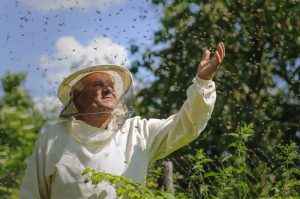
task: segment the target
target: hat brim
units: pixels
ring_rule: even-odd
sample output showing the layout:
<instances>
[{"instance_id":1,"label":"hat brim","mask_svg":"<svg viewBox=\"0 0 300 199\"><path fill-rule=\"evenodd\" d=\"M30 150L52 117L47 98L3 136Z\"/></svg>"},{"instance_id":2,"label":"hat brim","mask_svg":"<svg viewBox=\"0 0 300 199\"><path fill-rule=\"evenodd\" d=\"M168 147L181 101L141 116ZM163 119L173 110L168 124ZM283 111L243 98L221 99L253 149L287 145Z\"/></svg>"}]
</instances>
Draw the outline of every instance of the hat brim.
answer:
<instances>
[{"instance_id":1,"label":"hat brim","mask_svg":"<svg viewBox=\"0 0 300 199\"><path fill-rule=\"evenodd\" d=\"M93 66L77 71L66 78L63 81L60 85L58 89L58 97L61 102L65 106L70 100L72 89L73 86L80 80L86 76L92 73L99 72L114 73L118 74L120 78L118 78L112 77L115 79L115 83L118 87L118 91L116 92L120 95L117 97L120 97L127 93L132 83L132 76L131 72L127 69L123 67L116 65L96 65L98 66Z\"/></svg>"}]
</instances>

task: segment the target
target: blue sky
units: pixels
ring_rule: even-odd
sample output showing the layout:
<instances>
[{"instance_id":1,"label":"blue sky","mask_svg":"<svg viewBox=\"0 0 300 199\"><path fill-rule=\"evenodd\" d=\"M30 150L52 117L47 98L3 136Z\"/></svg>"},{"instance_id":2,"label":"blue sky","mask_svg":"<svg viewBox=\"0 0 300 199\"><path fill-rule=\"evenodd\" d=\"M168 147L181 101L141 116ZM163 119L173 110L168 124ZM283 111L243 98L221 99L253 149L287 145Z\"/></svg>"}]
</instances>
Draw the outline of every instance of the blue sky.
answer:
<instances>
[{"instance_id":1,"label":"blue sky","mask_svg":"<svg viewBox=\"0 0 300 199\"><path fill-rule=\"evenodd\" d=\"M1 58L0 69L0 76L3 76L7 71L18 72L22 71L27 73L27 80L25 87L35 99L47 98L51 100L55 98L57 86L62 79L73 70L77 70L76 66L84 66L98 64L103 64L109 62L117 64L122 64L128 67L135 57L130 56L129 45L133 43L143 47L152 45L153 32L160 28L159 20L162 15L159 9L152 7L151 3L145 0L88 0L84 1L68 0L50 0L46 1L32 0L13 1L9 0L2 0L0 10L0 26L1 30L0 42L1 46L0 51Z\"/></svg>"}]
</instances>

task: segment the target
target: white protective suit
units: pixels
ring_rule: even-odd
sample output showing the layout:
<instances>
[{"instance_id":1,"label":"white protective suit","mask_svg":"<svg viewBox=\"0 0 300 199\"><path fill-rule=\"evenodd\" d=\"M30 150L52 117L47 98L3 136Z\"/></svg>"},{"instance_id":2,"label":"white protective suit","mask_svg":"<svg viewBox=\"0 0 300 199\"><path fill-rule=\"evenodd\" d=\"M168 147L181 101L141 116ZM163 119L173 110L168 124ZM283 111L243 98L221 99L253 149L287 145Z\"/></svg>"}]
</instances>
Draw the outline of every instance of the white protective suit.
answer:
<instances>
[{"instance_id":1,"label":"white protective suit","mask_svg":"<svg viewBox=\"0 0 300 199\"><path fill-rule=\"evenodd\" d=\"M196 76L193 80L193 84L187 89L187 99L178 113L173 115L166 119L142 119L138 117L127 119L122 127L116 132L111 131L104 134L99 133L99 129L91 126L81 121L73 119L69 119L63 122L57 124L48 129L38 140L28 166L21 189L20 194L20 199L46 199L51 198L55 199L100 198L116 198L116 194L114 188L104 181L96 186L89 183L84 182L85 177L81 175L82 171L86 168L94 169L100 172L104 172L128 177L139 183L143 184L147 171L149 163L162 158L197 138L206 125L211 115L216 98L215 83L211 80L203 80ZM107 129L110 129L111 123Z\"/></svg>"}]
</instances>

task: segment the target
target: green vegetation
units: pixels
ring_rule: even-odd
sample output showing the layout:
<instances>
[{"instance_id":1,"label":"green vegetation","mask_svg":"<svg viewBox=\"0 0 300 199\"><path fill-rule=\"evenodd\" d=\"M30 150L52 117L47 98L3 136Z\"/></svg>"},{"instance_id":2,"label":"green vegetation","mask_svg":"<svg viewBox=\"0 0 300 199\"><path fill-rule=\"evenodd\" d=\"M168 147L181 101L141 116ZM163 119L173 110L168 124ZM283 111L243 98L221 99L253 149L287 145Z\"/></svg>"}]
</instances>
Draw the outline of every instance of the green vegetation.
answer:
<instances>
[{"instance_id":1,"label":"green vegetation","mask_svg":"<svg viewBox=\"0 0 300 199\"><path fill-rule=\"evenodd\" d=\"M253 1L236 0L214 1L176 0L172 1L162 0L152 0L154 6L162 10L161 29L155 33L153 45L144 50L140 49L138 45L132 45L132 53L142 52L144 56L133 64L132 72L146 71L155 76L155 80L137 94L135 105L140 115L147 117L164 118L176 112L182 105L186 97L185 93L195 74L204 48L209 47L212 52L219 41L224 41L226 49L226 55L221 67L214 79L217 89L217 99L212 116L205 130L196 141L169 156L174 164L175 185L178 192L184 192L188 189L198 189L197 182L193 183L185 179L191 175L192 163L186 158L186 154L197 155L197 149L202 148L208 158L220 157L234 149L228 145L235 140L235 136L225 136L230 132L234 132L241 127L243 121L248 124L253 123L255 133L247 143L247 147L252 150L252 156L262 159L269 159L272 163L265 165L256 165L259 171L270 170L274 167L274 162L278 157L280 146L287 146L291 143L299 143L300 135L300 94L300 66L299 48L300 42L300 21L298 16L300 12L300 2L292 0L288 1L273 1L269 0ZM222 167L223 163L217 164L213 161L212 172ZM265 189L259 191L266 191L269 185L263 185L266 180L262 179L261 184ZM161 178L157 178L158 188L162 188ZM294 169L299 171L299 165L295 165ZM201 189L203 195L206 189Z\"/></svg>"},{"instance_id":2,"label":"green vegetation","mask_svg":"<svg viewBox=\"0 0 300 199\"><path fill-rule=\"evenodd\" d=\"M1 198L18 198L18 192L26 167L26 159L31 155L34 145L34 143L38 136L38 134L44 122L43 115L33 108L33 103L27 92L21 89L20 87L25 78L25 74L13 74L7 73L2 79L2 86L4 93L0 100L0 194Z\"/></svg>"},{"instance_id":3,"label":"green vegetation","mask_svg":"<svg viewBox=\"0 0 300 199\"><path fill-rule=\"evenodd\" d=\"M295 134L300 128L300 101L299 97L300 85L300 59L299 55L300 35L300 21L298 16L300 12L300 1L273 1L269 0L253 1L235 1L231 0L219 1L202 1L182 0L178 1L152 0L154 4L163 8L163 15L161 21L162 29L154 33L155 37L153 45L144 52L142 59L136 61L133 66L133 72L145 69L156 77L149 87L145 88L138 93L135 105L142 116L159 118L166 117L175 112L180 108L186 97L185 93L197 71L197 67L202 56L203 48L208 47L213 51L219 41L224 41L226 49L226 55L219 72L214 78L217 88L217 99L212 117L203 135L197 141L197 145L211 150L213 154L218 154L225 150L227 146L224 133L232 130L240 125L241 121L248 123L254 123L256 133L250 147L270 146L279 143L289 143L290 139L298 139ZM139 52L138 46L133 46L133 52ZM153 48L158 45L161 48Z\"/></svg>"},{"instance_id":4,"label":"green vegetation","mask_svg":"<svg viewBox=\"0 0 300 199\"><path fill-rule=\"evenodd\" d=\"M166 198L175 199L173 195L159 191L155 190L151 190L138 183L134 183L131 179L121 176L115 176L110 174L99 172L97 172L88 168L83 171L82 175L85 175L90 176L86 178L87 181L86 184L90 178L92 184L96 185L103 181L106 181L112 185L115 185L117 196L120 197L122 196L126 198L132 198L141 199L145 198L162 199Z\"/></svg>"}]
</instances>

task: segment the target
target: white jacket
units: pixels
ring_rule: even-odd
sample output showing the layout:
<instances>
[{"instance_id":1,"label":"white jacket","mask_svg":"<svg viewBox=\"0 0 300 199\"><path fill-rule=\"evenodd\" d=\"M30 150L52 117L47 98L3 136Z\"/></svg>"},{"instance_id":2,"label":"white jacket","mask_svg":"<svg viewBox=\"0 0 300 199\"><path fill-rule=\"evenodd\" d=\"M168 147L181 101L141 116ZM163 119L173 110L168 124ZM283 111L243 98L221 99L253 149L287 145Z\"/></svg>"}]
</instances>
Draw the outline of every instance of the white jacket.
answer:
<instances>
[{"instance_id":1,"label":"white jacket","mask_svg":"<svg viewBox=\"0 0 300 199\"><path fill-rule=\"evenodd\" d=\"M187 99L178 113L173 115L166 119L142 119L138 117L127 119L122 127L116 132L101 134L98 129L78 120L70 120L59 123L48 129L38 140L26 171L20 193L20 199L46 199L50 198L57 199L94 198L116 198L116 194L114 188L104 181L96 186L84 182L85 177L81 175L82 171L86 168L94 169L100 172L104 172L128 177L139 183L143 183L146 175L149 163L162 158L197 138L206 125L211 115L216 98L215 83L211 80L205 80L195 77L192 84L187 91Z\"/></svg>"}]
</instances>

